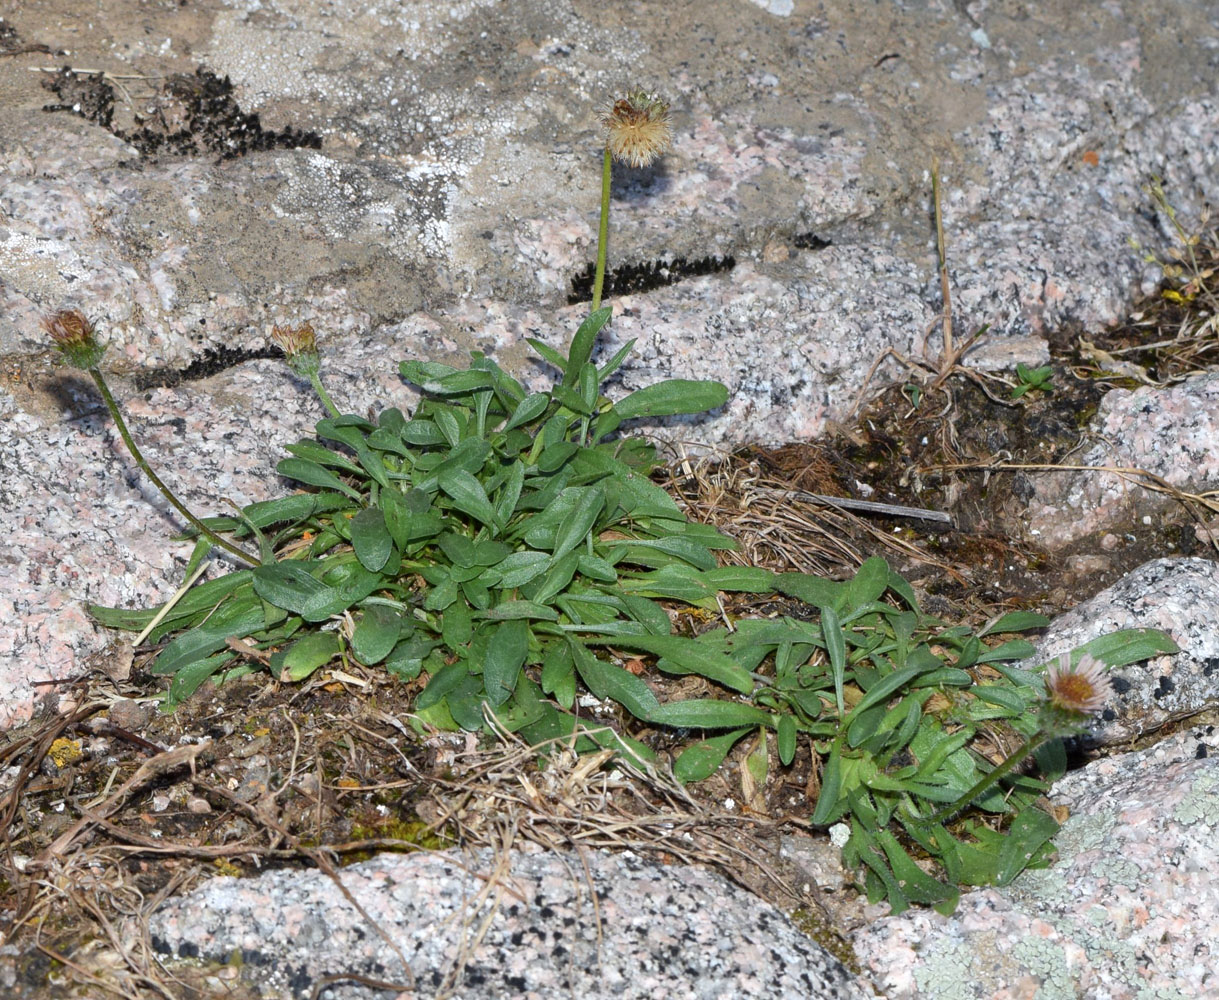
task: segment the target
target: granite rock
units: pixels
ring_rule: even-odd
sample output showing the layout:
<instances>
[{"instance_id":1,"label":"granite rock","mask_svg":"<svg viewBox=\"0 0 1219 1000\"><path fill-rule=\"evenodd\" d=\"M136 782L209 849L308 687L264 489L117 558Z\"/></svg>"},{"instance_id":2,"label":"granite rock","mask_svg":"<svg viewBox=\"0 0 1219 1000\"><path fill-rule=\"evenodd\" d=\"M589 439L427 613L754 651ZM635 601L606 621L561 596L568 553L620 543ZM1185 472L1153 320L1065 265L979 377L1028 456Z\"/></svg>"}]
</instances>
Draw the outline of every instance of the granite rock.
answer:
<instances>
[{"instance_id":1,"label":"granite rock","mask_svg":"<svg viewBox=\"0 0 1219 1000\"><path fill-rule=\"evenodd\" d=\"M711 872L686 866L658 866L628 853L567 855L532 850L510 854L510 871L496 874L497 860L487 851L381 856L341 869L342 884L405 955L422 998L434 996L447 981L464 1000L510 996L553 998L572 996L634 1000L737 997L861 1000L869 996L839 962L794 928L780 912ZM163 953L225 963L239 950L245 974L268 997L310 998L321 977L355 973L400 983L406 976L388 944L323 873L281 870L250 879L214 878L189 894L169 901L152 916L149 928L154 947ZM379 994L354 982L339 982L322 990L320 1000L359 1000Z\"/></svg>"}]
</instances>

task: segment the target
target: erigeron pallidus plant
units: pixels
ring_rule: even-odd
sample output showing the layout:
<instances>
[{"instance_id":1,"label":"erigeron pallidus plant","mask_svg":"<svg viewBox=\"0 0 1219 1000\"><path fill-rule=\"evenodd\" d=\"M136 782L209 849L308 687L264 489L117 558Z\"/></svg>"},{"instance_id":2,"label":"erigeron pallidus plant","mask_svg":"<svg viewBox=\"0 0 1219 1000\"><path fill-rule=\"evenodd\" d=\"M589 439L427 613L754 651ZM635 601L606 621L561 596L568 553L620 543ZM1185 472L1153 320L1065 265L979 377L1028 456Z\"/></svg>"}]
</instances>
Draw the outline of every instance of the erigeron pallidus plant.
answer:
<instances>
[{"instance_id":1,"label":"erigeron pallidus plant","mask_svg":"<svg viewBox=\"0 0 1219 1000\"><path fill-rule=\"evenodd\" d=\"M849 581L719 564L715 554L736 544L713 527L694 522L649 476L659 463L648 441L623 429L628 420L704 412L727 402L727 388L714 381L666 380L612 400L603 388L628 357L633 341L605 360L594 360L596 341L612 314L599 300L605 268L610 161L668 147L668 109L659 99L636 91L607 111L595 306L563 352L534 339L529 342L556 373L549 388L532 392L480 352L465 369L423 360L403 360L398 371L422 396L412 415L391 406L373 419L340 411L321 382L321 356L310 326L276 328L292 370L309 381L328 413L276 468L307 491L246 506L235 516L190 520L200 547L256 543L261 563L193 586L175 603L140 611L92 606L93 616L110 627L146 631L157 651L150 670L170 679L163 706L170 710L204 683L267 668L282 683L295 683L331 666L381 668L394 679L423 682L412 708L419 727L513 732L537 746L570 735L581 750L604 744L644 760L656 754L631 734L642 728L690 729L704 735L681 751L672 765L681 781L696 781L715 772L739 742L758 737L746 762L752 782L765 785L773 740L780 766L792 765L801 740L812 749L821 779L814 824L848 823L845 860L863 870L865 889L900 910L913 902L953 906L959 885L1003 881L1046 858L1054 821L1035 804L1046 784L993 766L975 748L982 733L1004 726L1035 743L1045 725L1043 679L1012 664L1034 652L1020 637L991 647L985 639L1042 626L1046 619L1020 612L977 634L922 614L909 584L874 557ZM694 635L673 625L690 611L717 612L724 592L789 596L807 605L807 618L739 619ZM1084 651L1114 666L1175 649L1163 633L1126 631L1089 643ZM619 663L625 653L646 657L659 674L702 676L717 697L661 702L651 684ZM574 710L581 689L622 709L617 732L581 730ZM979 810L1001 820L944 826L946 806ZM1050 774L1062 765L1049 740L1038 757ZM943 880L924 872L911 851L934 858Z\"/></svg>"}]
</instances>

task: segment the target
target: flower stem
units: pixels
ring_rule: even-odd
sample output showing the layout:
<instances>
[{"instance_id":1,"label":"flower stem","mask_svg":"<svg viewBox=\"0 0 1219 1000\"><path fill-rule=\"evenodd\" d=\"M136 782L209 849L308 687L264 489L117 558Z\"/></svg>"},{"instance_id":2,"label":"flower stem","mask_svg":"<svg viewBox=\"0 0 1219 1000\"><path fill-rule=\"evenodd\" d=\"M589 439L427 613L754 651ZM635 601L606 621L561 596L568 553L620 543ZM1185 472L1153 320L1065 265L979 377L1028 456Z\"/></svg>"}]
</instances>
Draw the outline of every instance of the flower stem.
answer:
<instances>
[{"instance_id":1,"label":"flower stem","mask_svg":"<svg viewBox=\"0 0 1219 1000\"><path fill-rule=\"evenodd\" d=\"M156 474L138 449L128 429L115 400L98 367L88 369L128 449L140 468L177 511L194 527L214 543L252 565L260 565L261 561L228 541L209 528L184 506Z\"/></svg>"},{"instance_id":2,"label":"flower stem","mask_svg":"<svg viewBox=\"0 0 1219 1000\"><path fill-rule=\"evenodd\" d=\"M332 418L339 418L340 412L325 389L318 374L314 372L309 377L313 388Z\"/></svg>"},{"instance_id":3,"label":"flower stem","mask_svg":"<svg viewBox=\"0 0 1219 1000\"><path fill-rule=\"evenodd\" d=\"M592 310L596 311L600 306L605 276L611 185L612 157L608 144L604 150L602 177L602 185L596 268L593 290Z\"/></svg>"},{"instance_id":4,"label":"flower stem","mask_svg":"<svg viewBox=\"0 0 1219 1000\"><path fill-rule=\"evenodd\" d=\"M931 824L943 823L964 809L972 802L1010 772L1032 753L1051 738L1051 734L1040 732L1030 737L1015 751L978 781L961 797L949 806L934 814L927 822Z\"/></svg>"}]
</instances>

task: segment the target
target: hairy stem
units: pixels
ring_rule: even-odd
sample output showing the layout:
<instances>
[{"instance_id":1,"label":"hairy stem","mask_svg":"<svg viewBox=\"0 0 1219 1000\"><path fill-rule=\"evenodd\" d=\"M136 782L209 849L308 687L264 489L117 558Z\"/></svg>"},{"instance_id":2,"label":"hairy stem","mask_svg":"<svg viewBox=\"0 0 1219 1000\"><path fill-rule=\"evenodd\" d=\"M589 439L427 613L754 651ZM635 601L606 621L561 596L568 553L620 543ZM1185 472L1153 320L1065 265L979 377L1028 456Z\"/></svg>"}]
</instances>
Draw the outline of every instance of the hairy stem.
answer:
<instances>
[{"instance_id":1,"label":"hairy stem","mask_svg":"<svg viewBox=\"0 0 1219 1000\"><path fill-rule=\"evenodd\" d=\"M89 371L119 431L126 446L139 467L172 505L192 526L215 544L252 565L260 565L261 561L225 539L209 528L181 503L164 482L157 476L136 445L128 429L116 402L98 367L92 367Z\"/></svg>"},{"instance_id":2,"label":"hairy stem","mask_svg":"<svg viewBox=\"0 0 1219 1000\"><path fill-rule=\"evenodd\" d=\"M600 306L602 295L606 266L608 229L611 185L612 159L608 144L603 157L601 204L598 237L598 246L592 303L592 310L596 311Z\"/></svg>"}]
</instances>

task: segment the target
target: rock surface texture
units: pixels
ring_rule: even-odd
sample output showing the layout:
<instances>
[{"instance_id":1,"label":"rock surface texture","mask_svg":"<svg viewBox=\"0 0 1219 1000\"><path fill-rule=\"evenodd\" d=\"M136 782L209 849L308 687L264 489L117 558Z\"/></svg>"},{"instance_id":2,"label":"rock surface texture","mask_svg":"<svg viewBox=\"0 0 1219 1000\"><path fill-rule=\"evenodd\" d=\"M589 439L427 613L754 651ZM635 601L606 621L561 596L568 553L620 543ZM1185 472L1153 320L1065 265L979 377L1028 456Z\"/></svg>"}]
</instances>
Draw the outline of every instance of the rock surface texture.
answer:
<instances>
[{"instance_id":1,"label":"rock surface texture","mask_svg":"<svg viewBox=\"0 0 1219 1000\"><path fill-rule=\"evenodd\" d=\"M425 996L448 984L465 1000L506 997L674 998L757 997L814 1000L864 1000L868 995L840 963L810 942L779 912L715 875L694 868L657 866L629 854L512 853L509 872L496 872L498 860L485 850L470 854L384 855L341 870L342 883L403 952ZM352 905L339 900L334 883L323 874L279 871L253 879L218 878L157 912L150 926L154 946L163 952L225 962L237 948L266 989L306 1000L321 977L354 973L402 983L401 962ZM357 1000L378 995L354 983L327 990L330 1000ZM464 955L464 970L453 967Z\"/></svg>"},{"instance_id":2,"label":"rock surface texture","mask_svg":"<svg viewBox=\"0 0 1219 1000\"><path fill-rule=\"evenodd\" d=\"M138 439L185 502L208 514L285 492L273 465L322 412L266 346L270 324L310 320L319 332L330 390L350 412L414 401L395 373L403 357L451 361L481 349L527 380L541 376L525 338L563 345L589 307L572 288L594 256L600 139L594 112L610 97L641 84L673 100L676 148L654 168L616 172L610 268L620 268L604 352L638 339L619 391L669 376L723 380L732 398L708 419L659 429L671 439L713 445L809 439L849 412L881 352L936 353L940 304L928 166L939 158L957 330L991 329L976 363L1042 362L1052 332L1112 325L1157 277L1126 244L1165 239L1141 188L1159 174L1185 210L1219 194L1219 8L1183 0L1065 4L747 0L631 5L574 0L367 2L280 0L156 6L132 0L23 0L0 24L0 641L0 728L31 714L36 699L115 656L82 604L150 605L178 587L190 545L167 540L182 526L129 459L89 380L53 365L38 318L60 307L86 310L108 341L112 382ZM1061 839L1062 864L1002 890L967 894L953 919L922 912L882 920L855 936L869 981L856 982L776 912L702 873L594 856L606 936L598 965L590 901L561 859L528 854L516 860L529 906L506 900L466 966L485 975L460 995L612 996L857 997L874 985L889 997L1214 996L1218 790L1213 734L1199 730L1144 752L1092 765L1060 786L1073 814ZM369 975L394 975L378 941L315 874L277 872L254 884L218 881L162 911L155 933L167 950L225 956L239 946L291 970L267 995L309 996L329 936ZM1055 626L1046 655L1109 627L1167 627L1186 653L1121 673L1130 689L1094 736L1105 743L1156 728L1177 713L1214 705L1219 581L1210 562L1156 562ZM1193 490L1216 485L1214 377L1204 375L1168 392L1111 393L1097 418L1097 431L1123 440L1079 464L1137 464ZM379 858L347 871L424 976L443 976L457 939L437 929L461 896L479 892L451 858ZM1039 483L1033 529L1061 545L1092 510L1091 532L1116 508L1111 478Z\"/></svg>"}]
</instances>

